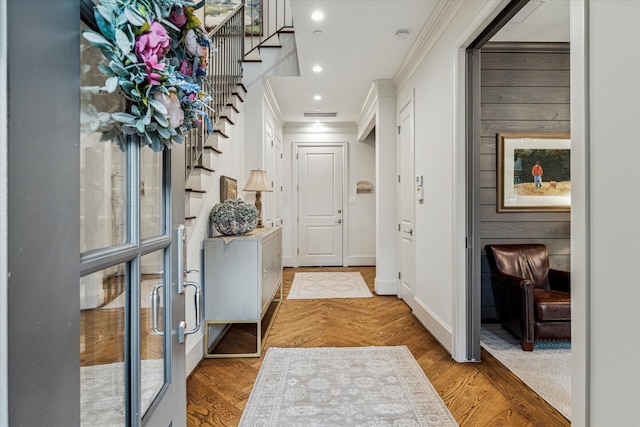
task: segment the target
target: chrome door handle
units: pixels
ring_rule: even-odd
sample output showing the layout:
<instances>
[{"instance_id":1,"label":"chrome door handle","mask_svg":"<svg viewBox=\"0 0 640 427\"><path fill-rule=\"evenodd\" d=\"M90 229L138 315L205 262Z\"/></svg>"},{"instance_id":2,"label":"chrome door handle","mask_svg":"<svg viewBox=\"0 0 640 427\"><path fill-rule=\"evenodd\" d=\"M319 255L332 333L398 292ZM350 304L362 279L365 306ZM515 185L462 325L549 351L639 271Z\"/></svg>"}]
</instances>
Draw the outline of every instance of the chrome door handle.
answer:
<instances>
[{"instance_id":1,"label":"chrome door handle","mask_svg":"<svg viewBox=\"0 0 640 427\"><path fill-rule=\"evenodd\" d=\"M196 325L191 329L186 329L186 321L181 321L178 327L178 343L184 343L186 336L197 332L200 328L202 321L203 310L202 309L202 294L200 285L194 282L186 281L188 282L184 282L184 287L193 286L195 290L194 297L195 302L196 318Z\"/></svg>"},{"instance_id":2,"label":"chrome door handle","mask_svg":"<svg viewBox=\"0 0 640 427\"><path fill-rule=\"evenodd\" d=\"M342 222L341 218L340 220L339 218L336 223L337 224L341 224Z\"/></svg>"},{"instance_id":3,"label":"chrome door handle","mask_svg":"<svg viewBox=\"0 0 640 427\"><path fill-rule=\"evenodd\" d=\"M151 300L152 312L152 333L155 335L164 335L164 331L159 329L158 320L159 316L158 313L160 297L159 289L164 287L163 283L155 285L150 295Z\"/></svg>"},{"instance_id":4,"label":"chrome door handle","mask_svg":"<svg viewBox=\"0 0 640 427\"><path fill-rule=\"evenodd\" d=\"M412 236L413 232L413 230L411 229L408 231L404 231L403 229L403 232L408 234Z\"/></svg>"},{"instance_id":5,"label":"chrome door handle","mask_svg":"<svg viewBox=\"0 0 640 427\"><path fill-rule=\"evenodd\" d=\"M182 223L176 228L177 236L176 242L177 262L177 269L178 273L177 282L177 288L178 294L183 294L185 286L184 279L184 274L186 273L186 269L184 268L185 254L184 246L186 243L186 232L185 227Z\"/></svg>"}]
</instances>

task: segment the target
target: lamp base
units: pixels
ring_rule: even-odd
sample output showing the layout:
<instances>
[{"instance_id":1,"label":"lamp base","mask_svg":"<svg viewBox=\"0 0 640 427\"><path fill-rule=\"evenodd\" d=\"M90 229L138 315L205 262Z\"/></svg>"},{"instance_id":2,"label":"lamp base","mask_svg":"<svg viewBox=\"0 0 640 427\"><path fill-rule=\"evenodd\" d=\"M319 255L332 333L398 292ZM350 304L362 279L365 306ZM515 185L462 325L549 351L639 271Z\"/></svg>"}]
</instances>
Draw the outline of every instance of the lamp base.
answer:
<instances>
[{"instance_id":1,"label":"lamp base","mask_svg":"<svg viewBox=\"0 0 640 427\"><path fill-rule=\"evenodd\" d=\"M261 218L261 209L262 205L261 200L261 192L256 190L256 194L255 205L258 211L258 221L256 229L257 228L263 228L263 224Z\"/></svg>"}]
</instances>

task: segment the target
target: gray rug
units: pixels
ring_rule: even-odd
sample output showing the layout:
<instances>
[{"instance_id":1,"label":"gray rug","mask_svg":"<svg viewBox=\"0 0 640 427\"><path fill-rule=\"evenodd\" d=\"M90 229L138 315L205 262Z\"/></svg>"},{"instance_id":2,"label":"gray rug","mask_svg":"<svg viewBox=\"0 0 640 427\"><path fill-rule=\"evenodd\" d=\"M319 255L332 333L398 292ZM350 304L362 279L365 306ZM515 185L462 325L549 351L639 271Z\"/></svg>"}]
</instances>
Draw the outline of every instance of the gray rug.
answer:
<instances>
[{"instance_id":1,"label":"gray rug","mask_svg":"<svg viewBox=\"0 0 640 427\"><path fill-rule=\"evenodd\" d=\"M359 272L305 272L301 273L295 273L291 289L286 299L314 299L337 298L365 298L373 296L362 276Z\"/></svg>"},{"instance_id":2,"label":"gray rug","mask_svg":"<svg viewBox=\"0 0 640 427\"><path fill-rule=\"evenodd\" d=\"M536 343L533 352L526 352L521 350L519 341L497 324L483 324L481 330L481 346L497 359L526 384L567 418L571 420L571 342L546 342Z\"/></svg>"},{"instance_id":3,"label":"gray rug","mask_svg":"<svg viewBox=\"0 0 640 427\"><path fill-rule=\"evenodd\" d=\"M239 426L310 426L458 426L455 420L406 346L389 347L321 348L270 348L267 352L240 422Z\"/></svg>"}]
</instances>

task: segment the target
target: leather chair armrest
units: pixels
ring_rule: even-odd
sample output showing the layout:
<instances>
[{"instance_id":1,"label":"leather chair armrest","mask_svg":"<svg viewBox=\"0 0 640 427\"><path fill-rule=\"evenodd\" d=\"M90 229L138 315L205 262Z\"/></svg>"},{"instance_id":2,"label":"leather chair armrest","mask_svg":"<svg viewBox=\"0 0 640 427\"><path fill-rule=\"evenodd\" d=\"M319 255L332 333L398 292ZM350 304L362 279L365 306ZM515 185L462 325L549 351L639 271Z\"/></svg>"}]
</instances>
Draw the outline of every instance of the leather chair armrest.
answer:
<instances>
[{"instance_id":1,"label":"leather chair armrest","mask_svg":"<svg viewBox=\"0 0 640 427\"><path fill-rule=\"evenodd\" d=\"M553 269L549 269L548 278L550 289L562 291L570 293L570 272L566 271L559 270Z\"/></svg>"},{"instance_id":2,"label":"leather chair armrest","mask_svg":"<svg viewBox=\"0 0 640 427\"><path fill-rule=\"evenodd\" d=\"M523 282L528 282L530 285L530 280L507 274L501 271L493 271L492 274L493 278L500 284L504 286L511 287L515 288L519 290Z\"/></svg>"}]
</instances>

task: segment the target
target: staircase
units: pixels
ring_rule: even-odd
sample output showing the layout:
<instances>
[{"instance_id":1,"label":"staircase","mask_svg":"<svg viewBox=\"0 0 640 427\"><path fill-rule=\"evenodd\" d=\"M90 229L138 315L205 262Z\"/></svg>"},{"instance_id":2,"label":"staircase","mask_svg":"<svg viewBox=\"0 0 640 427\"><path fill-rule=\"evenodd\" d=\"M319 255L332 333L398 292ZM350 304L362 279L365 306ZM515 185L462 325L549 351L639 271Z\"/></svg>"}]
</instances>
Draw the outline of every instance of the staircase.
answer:
<instances>
[{"instance_id":1,"label":"staircase","mask_svg":"<svg viewBox=\"0 0 640 427\"><path fill-rule=\"evenodd\" d=\"M225 156L226 151L240 128L239 143L245 139L243 126L244 122L245 104L249 97L248 89L244 82L248 81L252 84L265 75L278 75L278 64L285 45L288 57L292 56L291 49L295 52L295 45L289 0L268 0L262 3L264 20L260 23L263 32L259 36L247 34L248 25L245 21L248 7L253 17L256 2L245 0L245 4L241 5L209 35L218 52L210 55L208 83L215 93L211 108L216 111L211 121L215 120L212 133L207 133L205 128L187 136L186 145L185 224L187 228L187 236L196 236L198 240L208 234L208 216L211 209L219 200L211 195L211 189L219 187L220 168ZM238 40L243 45L245 54L238 60ZM253 95L252 102L260 103L261 89ZM251 28L255 27L255 22L251 22ZM263 69L269 69L270 73L265 73ZM251 115L253 121L257 116ZM295 61L297 69L297 55Z\"/></svg>"}]
</instances>

